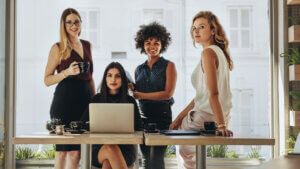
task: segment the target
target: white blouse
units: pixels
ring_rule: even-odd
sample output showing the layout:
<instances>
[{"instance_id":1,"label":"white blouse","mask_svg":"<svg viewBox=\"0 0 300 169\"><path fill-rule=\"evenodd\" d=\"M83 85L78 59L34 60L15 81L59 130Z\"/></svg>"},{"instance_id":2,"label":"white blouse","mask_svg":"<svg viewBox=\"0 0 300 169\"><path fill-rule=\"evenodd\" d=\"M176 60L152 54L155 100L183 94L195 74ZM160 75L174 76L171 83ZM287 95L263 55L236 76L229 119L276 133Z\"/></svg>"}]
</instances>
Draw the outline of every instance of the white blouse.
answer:
<instances>
[{"instance_id":1,"label":"white blouse","mask_svg":"<svg viewBox=\"0 0 300 169\"><path fill-rule=\"evenodd\" d=\"M230 89L230 79L229 66L224 53L221 48L215 45L211 45L211 46L206 47L212 49L216 54L218 58L219 64L217 72L218 74L218 79L217 79L219 94L219 99L221 106L223 112L224 118L229 117L229 114L232 107L232 95ZM195 106L194 107L192 111L200 111L198 110L204 111L208 113L213 114L210 104L209 99L209 92L206 85L206 75L202 70L201 65L202 55L201 58L198 64L192 74L191 79L192 84L196 91L196 95L194 99Z\"/></svg>"}]
</instances>

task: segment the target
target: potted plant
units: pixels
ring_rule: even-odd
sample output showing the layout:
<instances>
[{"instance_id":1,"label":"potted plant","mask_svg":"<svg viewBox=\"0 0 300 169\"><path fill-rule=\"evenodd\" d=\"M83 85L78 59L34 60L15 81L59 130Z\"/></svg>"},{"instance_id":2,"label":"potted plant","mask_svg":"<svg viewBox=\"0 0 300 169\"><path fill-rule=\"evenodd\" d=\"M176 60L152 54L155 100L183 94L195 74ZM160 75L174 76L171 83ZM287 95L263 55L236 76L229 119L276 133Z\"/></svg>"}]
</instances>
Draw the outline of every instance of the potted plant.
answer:
<instances>
[{"instance_id":1,"label":"potted plant","mask_svg":"<svg viewBox=\"0 0 300 169\"><path fill-rule=\"evenodd\" d=\"M290 125L293 126L300 126L300 91L290 91L290 95L292 98L290 109L291 109L290 114Z\"/></svg>"},{"instance_id":2,"label":"potted plant","mask_svg":"<svg viewBox=\"0 0 300 169\"><path fill-rule=\"evenodd\" d=\"M287 140L288 146L288 153L293 153L294 151L295 144L296 142L296 138L294 136L290 136Z\"/></svg>"},{"instance_id":3,"label":"potted plant","mask_svg":"<svg viewBox=\"0 0 300 169\"><path fill-rule=\"evenodd\" d=\"M298 47L297 49L293 48L289 48L287 53L282 53L281 52L280 57L284 57L288 59L289 71L289 80L292 81L300 81L300 50Z\"/></svg>"},{"instance_id":4,"label":"potted plant","mask_svg":"<svg viewBox=\"0 0 300 169\"><path fill-rule=\"evenodd\" d=\"M17 145L19 146L16 146L16 167L17 169L20 168L44 168L54 167L55 145L54 148L50 148L43 150L40 152L36 151L32 148L28 146L21 145Z\"/></svg>"},{"instance_id":5,"label":"potted plant","mask_svg":"<svg viewBox=\"0 0 300 169\"><path fill-rule=\"evenodd\" d=\"M291 25L293 25L288 28L288 40L290 43L299 42L300 42L300 18L298 17L289 17Z\"/></svg>"},{"instance_id":6,"label":"potted plant","mask_svg":"<svg viewBox=\"0 0 300 169\"><path fill-rule=\"evenodd\" d=\"M228 151L228 146L226 145L213 145L207 147L207 156L212 158L207 158L207 165L211 168L225 169L226 168L239 168L252 167L260 165L264 159L260 158L261 159L251 158L246 158L242 157L242 158L234 151Z\"/></svg>"}]
</instances>

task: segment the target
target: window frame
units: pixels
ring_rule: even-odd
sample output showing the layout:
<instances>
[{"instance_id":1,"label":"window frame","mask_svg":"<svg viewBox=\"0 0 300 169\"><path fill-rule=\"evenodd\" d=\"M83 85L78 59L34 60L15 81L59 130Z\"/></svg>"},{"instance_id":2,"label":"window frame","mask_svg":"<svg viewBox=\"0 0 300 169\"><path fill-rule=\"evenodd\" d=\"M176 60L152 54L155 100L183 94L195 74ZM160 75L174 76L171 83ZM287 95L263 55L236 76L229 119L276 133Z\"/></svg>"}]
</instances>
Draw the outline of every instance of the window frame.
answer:
<instances>
[{"instance_id":1,"label":"window frame","mask_svg":"<svg viewBox=\"0 0 300 169\"><path fill-rule=\"evenodd\" d=\"M254 30L252 24L253 26L253 10L251 5L229 5L226 10L227 12L227 18L228 22L227 23L228 35L229 41L233 41L231 40L230 39L232 30L238 31L238 36L237 47L233 47L229 45L230 48L232 52L237 53L248 53L253 52L254 48L254 44L253 46L254 41L253 32ZM242 24L241 20L242 21L241 15L242 10L246 10L245 9L249 11L249 27L244 27L240 24ZM244 30L248 30L249 32L249 47L244 48L243 46L242 48L242 31ZM230 11L232 10L237 10L237 27L232 28L230 24Z\"/></svg>"},{"instance_id":2,"label":"window frame","mask_svg":"<svg viewBox=\"0 0 300 169\"><path fill-rule=\"evenodd\" d=\"M284 92L283 95L286 103L288 96L287 87L285 83L283 86L278 86L279 82L279 67L284 69L284 73L283 79L280 79L285 81L288 77L286 77L287 73L287 67L285 63L284 66L280 65L278 57L278 53L287 50L287 39L286 35L279 35L277 26L281 25L280 30L282 29L286 32L287 28L287 24L278 24L278 23L287 23L287 19L286 13L282 12L282 10L286 10L287 6L285 1L282 1L282 3L276 3L271 0L269 0L270 15L270 41L271 39L270 47L271 55L270 59L271 67L271 88L270 86L271 94L271 137L275 138L277 143L274 147L272 155L276 157L280 155L280 147L279 142L285 142L285 140L280 140L280 135L283 135L278 131L279 125L279 108L278 104L283 102L279 102L279 96L283 94L279 92L279 87L283 87ZM7 142L5 160L5 168L15 169L15 164L14 145L12 144L12 140L15 135L15 117L16 113L15 111L16 101L15 103L16 95L15 91L16 89L16 37L15 39L16 31L16 16L15 18L16 10L16 0L10 0L12 1L5 0L6 4L6 31L5 47L6 51L5 71L6 75L5 82L6 86L5 93L6 91L5 104L5 111L6 135L7 133L6 140ZM284 104L284 113L288 114L286 111L288 107L288 104ZM286 20L280 22L281 17L282 17ZM280 17L280 14L285 15ZM285 126L287 124L281 124Z\"/></svg>"},{"instance_id":3,"label":"window frame","mask_svg":"<svg viewBox=\"0 0 300 169\"><path fill-rule=\"evenodd\" d=\"M88 38L90 36L90 32L95 32L97 33L96 37L97 35L96 39L98 43L91 42L93 50L97 56L101 51L102 42L100 36L101 38L101 31L100 27L101 21L101 12L100 8L97 7L93 8L82 7L78 7L78 10L80 14L84 13L86 14L86 18L82 18L82 31L87 35L84 37ZM97 27L95 28L89 28L90 20L88 16L90 12L96 12L97 14ZM96 31L99 30L98 32ZM87 40L89 39L84 39ZM86 27L83 27L84 26Z\"/></svg>"}]
</instances>

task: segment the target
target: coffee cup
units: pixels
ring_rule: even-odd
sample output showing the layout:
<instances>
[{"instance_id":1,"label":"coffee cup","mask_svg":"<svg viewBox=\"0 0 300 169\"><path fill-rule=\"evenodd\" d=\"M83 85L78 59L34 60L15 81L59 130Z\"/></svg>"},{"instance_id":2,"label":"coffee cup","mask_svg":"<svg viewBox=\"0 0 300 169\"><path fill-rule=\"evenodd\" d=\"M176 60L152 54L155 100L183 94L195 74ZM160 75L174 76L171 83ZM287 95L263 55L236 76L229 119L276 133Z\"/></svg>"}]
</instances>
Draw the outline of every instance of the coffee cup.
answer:
<instances>
[{"instance_id":1,"label":"coffee cup","mask_svg":"<svg viewBox=\"0 0 300 169\"><path fill-rule=\"evenodd\" d=\"M147 128L148 131L155 131L156 129L156 123L148 123Z\"/></svg>"},{"instance_id":2,"label":"coffee cup","mask_svg":"<svg viewBox=\"0 0 300 169\"><path fill-rule=\"evenodd\" d=\"M89 61L86 61L82 62L78 62L78 66L80 71L80 73L87 73L89 69L90 65L90 62Z\"/></svg>"},{"instance_id":3,"label":"coffee cup","mask_svg":"<svg viewBox=\"0 0 300 169\"><path fill-rule=\"evenodd\" d=\"M69 123L71 129L73 130L77 130L78 131L83 129L84 127L84 123L81 121L71 121L70 124Z\"/></svg>"},{"instance_id":4,"label":"coffee cup","mask_svg":"<svg viewBox=\"0 0 300 169\"><path fill-rule=\"evenodd\" d=\"M55 129L55 133L58 135L63 135L64 133L64 125L56 125Z\"/></svg>"},{"instance_id":5,"label":"coffee cup","mask_svg":"<svg viewBox=\"0 0 300 169\"><path fill-rule=\"evenodd\" d=\"M217 129L216 124L215 122L211 121L206 121L208 122L204 122L204 129L208 131L215 131Z\"/></svg>"}]
</instances>

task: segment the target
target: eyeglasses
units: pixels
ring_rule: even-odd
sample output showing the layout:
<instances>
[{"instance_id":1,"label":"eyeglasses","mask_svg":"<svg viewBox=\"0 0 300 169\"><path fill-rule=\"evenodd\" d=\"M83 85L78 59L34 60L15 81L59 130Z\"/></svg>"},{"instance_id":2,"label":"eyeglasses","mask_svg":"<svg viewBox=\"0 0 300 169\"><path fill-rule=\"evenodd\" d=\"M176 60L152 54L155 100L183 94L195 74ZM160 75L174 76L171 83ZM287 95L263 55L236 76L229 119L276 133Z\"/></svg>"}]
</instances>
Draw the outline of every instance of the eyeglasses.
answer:
<instances>
[{"instance_id":1,"label":"eyeglasses","mask_svg":"<svg viewBox=\"0 0 300 169\"><path fill-rule=\"evenodd\" d=\"M68 27L72 27L73 25L73 24L78 27L79 26L81 25L81 21L79 20L75 20L74 22L70 21L65 22L65 25Z\"/></svg>"}]
</instances>

